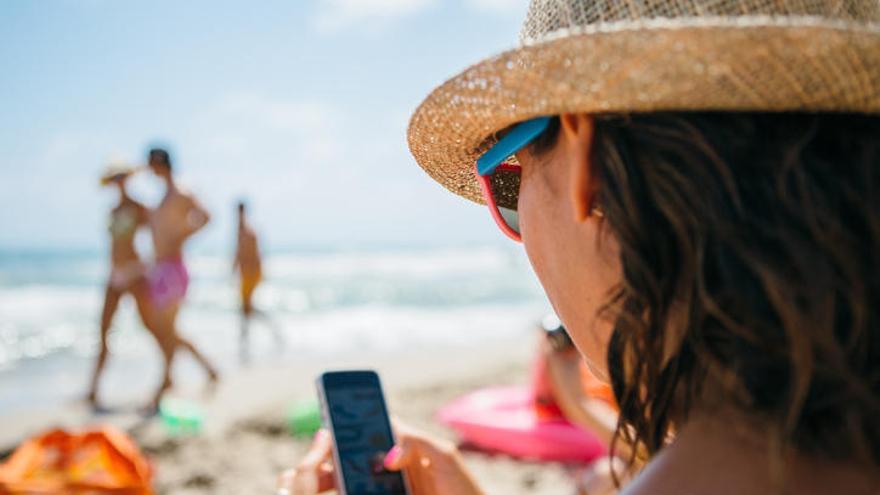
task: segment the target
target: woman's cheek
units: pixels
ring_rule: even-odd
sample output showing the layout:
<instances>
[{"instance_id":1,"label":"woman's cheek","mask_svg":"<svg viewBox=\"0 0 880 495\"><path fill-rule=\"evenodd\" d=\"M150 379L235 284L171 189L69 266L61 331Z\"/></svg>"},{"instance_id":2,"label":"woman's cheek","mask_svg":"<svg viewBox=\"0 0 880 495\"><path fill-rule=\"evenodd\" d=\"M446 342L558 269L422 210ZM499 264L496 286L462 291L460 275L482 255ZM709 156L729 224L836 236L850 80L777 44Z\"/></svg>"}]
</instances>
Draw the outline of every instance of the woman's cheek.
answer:
<instances>
[{"instance_id":1,"label":"woman's cheek","mask_svg":"<svg viewBox=\"0 0 880 495\"><path fill-rule=\"evenodd\" d=\"M532 267L544 290L554 307L556 303L555 299L556 293L552 275L553 271L552 266L553 259L552 244L547 242L548 235L546 222L542 222L540 207L540 191L535 189L540 185L535 183L534 179L524 174L521 186L518 207L521 233L524 247Z\"/></svg>"},{"instance_id":2,"label":"woman's cheek","mask_svg":"<svg viewBox=\"0 0 880 495\"><path fill-rule=\"evenodd\" d=\"M544 280L542 276L543 258L539 246L540 232L531 232L531 216L533 212L534 203L528 178L524 175L521 183L518 204L519 221L520 231L524 247L533 268L542 284L544 284Z\"/></svg>"}]
</instances>

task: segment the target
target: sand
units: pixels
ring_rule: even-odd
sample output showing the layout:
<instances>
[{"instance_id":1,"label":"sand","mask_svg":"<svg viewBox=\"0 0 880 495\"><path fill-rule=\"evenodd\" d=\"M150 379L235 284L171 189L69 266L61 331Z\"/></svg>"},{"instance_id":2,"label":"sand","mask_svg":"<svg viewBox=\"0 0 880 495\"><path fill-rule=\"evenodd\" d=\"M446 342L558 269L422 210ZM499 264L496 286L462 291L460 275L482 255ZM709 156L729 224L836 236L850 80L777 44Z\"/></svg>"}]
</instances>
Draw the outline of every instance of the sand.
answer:
<instances>
[{"instance_id":1,"label":"sand","mask_svg":"<svg viewBox=\"0 0 880 495\"><path fill-rule=\"evenodd\" d=\"M196 437L176 437L169 434L156 418L144 420L129 412L97 416L89 415L81 405L2 418L0 440L8 445L13 439L51 425L77 426L110 421L128 430L153 462L156 469L155 486L159 494L270 494L274 492L276 476L283 470L294 465L307 449L309 440L293 438L287 431L285 413L290 404L299 399L314 397L313 379L321 370L366 367L377 369L382 377L392 414L411 425L439 436L454 439L452 433L434 421L433 417L437 409L449 400L478 387L497 384L526 383L532 340L521 336L503 341L483 343L479 349L443 348L414 349L406 354L373 354L369 356L344 356L230 370L213 394L206 396L199 390L176 390L174 395L199 400L205 411L205 429ZM557 464L523 462L504 456L465 451L464 459L488 493L571 494L574 490L569 468Z\"/></svg>"}]
</instances>

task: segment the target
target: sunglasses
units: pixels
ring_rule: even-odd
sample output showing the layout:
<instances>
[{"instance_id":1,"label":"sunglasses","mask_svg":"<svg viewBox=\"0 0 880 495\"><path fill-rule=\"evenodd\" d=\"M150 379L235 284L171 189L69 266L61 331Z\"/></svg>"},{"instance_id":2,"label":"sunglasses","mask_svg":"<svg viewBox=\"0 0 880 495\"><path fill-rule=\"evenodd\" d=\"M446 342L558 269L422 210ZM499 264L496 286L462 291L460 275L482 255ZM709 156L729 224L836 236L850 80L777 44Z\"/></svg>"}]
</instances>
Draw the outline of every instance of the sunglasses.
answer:
<instances>
[{"instance_id":1,"label":"sunglasses","mask_svg":"<svg viewBox=\"0 0 880 495\"><path fill-rule=\"evenodd\" d=\"M517 124L475 162L475 172L477 180L481 187L483 197L495 221L503 233L515 241L521 242L518 212L518 203L521 175L521 168L514 154L527 146L545 131L551 121L551 117L539 117Z\"/></svg>"}]
</instances>

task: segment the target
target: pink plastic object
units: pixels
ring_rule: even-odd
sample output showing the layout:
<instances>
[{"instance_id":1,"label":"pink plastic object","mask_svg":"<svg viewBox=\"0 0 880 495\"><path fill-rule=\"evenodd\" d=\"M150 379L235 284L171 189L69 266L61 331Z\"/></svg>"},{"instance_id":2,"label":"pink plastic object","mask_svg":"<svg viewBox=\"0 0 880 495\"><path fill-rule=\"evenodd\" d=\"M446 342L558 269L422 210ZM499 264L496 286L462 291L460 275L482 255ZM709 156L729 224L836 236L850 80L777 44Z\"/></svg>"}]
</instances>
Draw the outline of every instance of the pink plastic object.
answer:
<instances>
[{"instance_id":1,"label":"pink plastic object","mask_svg":"<svg viewBox=\"0 0 880 495\"><path fill-rule=\"evenodd\" d=\"M455 400L442 408L437 415L438 420L455 430L463 442L468 443L485 450L499 452L526 459L578 463L588 463L607 453L606 448L594 435L575 426L563 418L538 418L533 404L532 391L527 387L517 386L487 388L473 392Z\"/></svg>"}]
</instances>

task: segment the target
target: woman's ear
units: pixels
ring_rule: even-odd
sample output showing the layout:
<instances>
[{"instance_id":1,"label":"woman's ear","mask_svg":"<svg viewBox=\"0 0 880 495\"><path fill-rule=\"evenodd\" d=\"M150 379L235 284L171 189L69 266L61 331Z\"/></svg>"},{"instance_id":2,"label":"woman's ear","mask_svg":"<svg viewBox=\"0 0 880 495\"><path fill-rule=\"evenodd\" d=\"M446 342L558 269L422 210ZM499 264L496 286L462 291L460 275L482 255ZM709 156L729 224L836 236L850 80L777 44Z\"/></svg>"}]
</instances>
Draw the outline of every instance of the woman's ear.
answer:
<instances>
[{"instance_id":1,"label":"woman's ear","mask_svg":"<svg viewBox=\"0 0 880 495\"><path fill-rule=\"evenodd\" d=\"M572 206L572 211L575 221L582 222L589 218L595 192L595 182L590 161L590 153L594 132L594 120L586 114L562 114L560 118L560 150L564 154L568 168L569 186L568 190Z\"/></svg>"}]
</instances>

